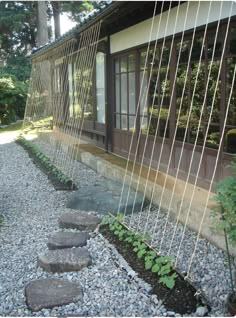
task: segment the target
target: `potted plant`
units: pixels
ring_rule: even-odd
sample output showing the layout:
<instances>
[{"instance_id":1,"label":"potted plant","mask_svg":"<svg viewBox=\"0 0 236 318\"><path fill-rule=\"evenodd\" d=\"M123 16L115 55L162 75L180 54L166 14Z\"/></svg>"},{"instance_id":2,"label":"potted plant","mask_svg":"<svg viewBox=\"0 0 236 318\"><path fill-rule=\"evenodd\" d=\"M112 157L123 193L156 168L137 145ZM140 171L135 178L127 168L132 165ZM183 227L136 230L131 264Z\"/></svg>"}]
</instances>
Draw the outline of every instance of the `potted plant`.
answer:
<instances>
[{"instance_id":1,"label":"potted plant","mask_svg":"<svg viewBox=\"0 0 236 318\"><path fill-rule=\"evenodd\" d=\"M230 285L231 291L227 298L227 307L229 312L232 316L236 316L236 295L235 270L232 256L231 256L229 248L229 244L236 247L236 160L235 156L233 160L226 168L232 168L232 174L224 179L220 181L216 184L216 194L214 197L214 199L217 203L212 214L215 220L215 228L223 230L224 234L227 255L230 275Z\"/></svg>"}]
</instances>

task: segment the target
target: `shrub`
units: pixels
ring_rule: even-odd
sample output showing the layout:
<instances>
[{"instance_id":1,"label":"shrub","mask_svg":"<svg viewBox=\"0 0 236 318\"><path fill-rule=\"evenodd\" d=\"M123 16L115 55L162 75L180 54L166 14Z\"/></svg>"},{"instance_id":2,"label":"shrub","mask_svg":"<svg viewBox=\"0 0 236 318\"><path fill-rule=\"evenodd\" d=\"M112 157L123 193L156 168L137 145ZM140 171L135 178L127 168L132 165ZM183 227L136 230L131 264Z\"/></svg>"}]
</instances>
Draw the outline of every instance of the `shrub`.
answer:
<instances>
[{"instance_id":1,"label":"shrub","mask_svg":"<svg viewBox=\"0 0 236 318\"><path fill-rule=\"evenodd\" d=\"M15 76L6 73L4 74L0 74L0 122L3 124L8 124L24 117L24 113L27 95L28 84L18 80Z\"/></svg>"},{"instance_id":2,"label":"shrub","mask_svg":"<svg viewBox=\"0 0 236 318\"><path fill-rule=\"evenodd\" d=\"M236 153L236 129L232 129L228 131L226 135L226 151L230 153Z\"/></svg>"}]
</instances>

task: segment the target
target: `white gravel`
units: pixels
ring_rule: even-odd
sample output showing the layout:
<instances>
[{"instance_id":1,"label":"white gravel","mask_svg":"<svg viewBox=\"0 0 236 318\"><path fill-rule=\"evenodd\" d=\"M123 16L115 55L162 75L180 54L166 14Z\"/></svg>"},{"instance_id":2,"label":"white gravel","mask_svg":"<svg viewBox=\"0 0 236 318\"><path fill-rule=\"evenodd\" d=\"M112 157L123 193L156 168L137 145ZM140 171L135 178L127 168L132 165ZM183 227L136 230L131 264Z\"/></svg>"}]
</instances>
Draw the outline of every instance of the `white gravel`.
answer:
<instances>
[{"instance_id":1,"label":"white gravel","mask_svg":"<svg viewBox=\"0 0 236 318\"><path fill-rule=\"evenodd\" d=\"M69 210L65 208L67 192L55 191L45 175L36 167L23 149L9 138L5 144L3 139L4 135L0 135L0 173L1 177L0 190L0 210L5 218L5 227L0 227L0 316L55 316L72 314L82 316L159 316L167 312L163 306L159 308L156 304L156 298L149 295L150 287L132 275L128 275L127 271L123 269L120 258L101 236L97 235L91 238L88 243L88 248L93 260L93 265L78 272L72 272L60 274L52 274L44 272L37 266L37 255L46 249L47 237L53 232L58 230L58 217ZM46 309L35 313L28 310L25 303L24 288L27 283L35 279L49 277L58 277L78 282L82 285L84 294L83 301L78 303L65 306L57 307L51 310ZM99 176L91 170L78 163L79 169L79 183L94 182Z\"/></svg>"},{"instance_id":2,"label":"white gravel","mask_svg":"<svg viewBox=\"0 0 236 318\"><path fill-rule=\"evenodd\" d=\"M0 174L1 178L0 189L0 213L4 214L6 226L0 228L0 316L58 316L62 315L95 316L166 316L176 314L167 312L166 308L158 302L157 298L150 294L150 287L137 277L115 250L101 235L95 235L88 241L88 248L93 260L93 265L80 271L60 274L52 274L44 272L37 266L37 255L46 249L47 237L58 229L58 217L69 210L65 206L68 193L60 191L55 191L45 175L34 165L26 152L12 141L12 135L3 141L4 134L0 134ZM210 315L217 316L227 315L225 311L224 302L228 289L228 272L225 260L225 254L201 238L191 273L193 282L204 291L213 309ZM84 293L83 301L75 304L47 309L34 313L28 310L25 303L24 288L27 283L35 279L48 277L58 277L78 282L82 285ZM91 183L102 177L81 164L77 163L76 171L77 184L81 186ZM178 267L182 272L186 271L186 266L195 236L192 232L187 231L186 242ZM165 215L161 213L159 229L164 227ZM150 219L150 224L153 224L154 210ZM168 248L168 238L164 247L163 251ZM134 227L137 221L135 217L132 223ZM159 236L157 231L156 241L158 244ZM43 146L42 141L36 141L39 145ZM170 219L170 234L172 224ZM146 221L143 218L141 223Z\"/></svg>"}]
</instances>

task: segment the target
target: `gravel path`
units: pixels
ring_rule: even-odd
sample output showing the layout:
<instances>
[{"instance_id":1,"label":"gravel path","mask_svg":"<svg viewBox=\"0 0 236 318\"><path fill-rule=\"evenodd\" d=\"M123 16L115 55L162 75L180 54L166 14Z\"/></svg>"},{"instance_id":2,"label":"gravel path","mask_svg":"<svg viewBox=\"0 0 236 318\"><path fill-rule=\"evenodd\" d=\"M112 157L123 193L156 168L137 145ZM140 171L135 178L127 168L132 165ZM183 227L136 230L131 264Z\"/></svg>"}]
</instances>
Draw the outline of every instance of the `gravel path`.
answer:
<instances>
[{"instance_id":1,"label":"gravel path","mask_svg":"<svg viewBox=\"0 0 236 318\"><path fill-rule=\"evenodd\" d=\"M47 237L53 232L58 230L58 217L69 210L64 207L67 199L67 193L61 191L57 192L40 170L36 168L27 154L21 147L12 142L12 135L8 135L8 143L3 142L3 133L0 137L0 173L1 177L0 190L0 212L4 213L5 221L8 226L0 228L0 316L58 316L63 315L94 316L169 316L174 314L167 311L156 298L149 294L150 287L138 278L110 244L100 235L93 235L88 242L88 248L93 260L93 265L77 273L52 274L43 272L37 265L37 255L46 249ZM191 274L193 281L201 287L209 299L213 310L210 315L217 316L225 316L224 302L228 287L228 273L225 263L225 254L201 238ZM84 297L82 302L33 313L26 308L24 294L24 286L32 279L58 277L81 283L83 287ZM78 186L93 183L102 177L77 162L76 175ZM193 232L187 231L187 243L184 244L186 253L182 253L178 267L182 272L186 270L185 265L189 258L189 253L195 238ZM160 223L162 228L165 221L165 215L160 213ZM156 212L153 211L150 218L151 225ZM157 232L155 239L158 243L160 233ZM138 218L134 218L132 224L134 228ZM168 239L162 250L168 249ZM171 219L169 230L171 234L172 223ZM181 234L181 225L176 232ZM146 221L142 218L141 223ZM40 141L36 143L43 145Z\"/></svg>"},{"instance_id":2,"label":"gravel path","mask_svg":"<svg viewBox=\"0 0 236 318\"><path fill-rule=\"evenodd\" d=\"M102 237L98 234L88 241L88 248L93 260L93 265L78 272L55 274L46 273L36 266L37 255L46 249L48 235L58 230L58 217L69 210L65 208L67 193L55 191L45 175L38 169L34 165L26 152L8 138L8 143L4 143L3 139L4 135L0 135L0 173L1 177L0 190L0 209L4 215L7 226L0 228L0 316L58 316L71 314L82 316L152 316L167 315L166 310L163 306L156 306L157 299L148 294L149 287L136 277L130 269L129 276L122 264L122 260ZM44 310L34 313L28 310L25 304L24 286L33 279L55 277L68 279L80 283L84 291L84 297L82 302L65 306L57 307L51 310ZM100 176L78 163L79 169L79 184L93 182Z\"/></svg>"}]
</instances>

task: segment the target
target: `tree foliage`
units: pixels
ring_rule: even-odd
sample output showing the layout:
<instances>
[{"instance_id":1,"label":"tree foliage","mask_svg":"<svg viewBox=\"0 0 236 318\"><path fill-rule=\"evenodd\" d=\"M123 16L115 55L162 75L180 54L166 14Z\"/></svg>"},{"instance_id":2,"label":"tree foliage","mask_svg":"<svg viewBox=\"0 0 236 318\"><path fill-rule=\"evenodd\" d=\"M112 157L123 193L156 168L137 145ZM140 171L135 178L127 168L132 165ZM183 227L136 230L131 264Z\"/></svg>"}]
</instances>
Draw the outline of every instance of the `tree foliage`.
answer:
<instances>
[{"instance_id":1,"label":"tree foliage","mask_svg":"<svg viewBox=\"0 0 236 318\"><path fill-rule=\"evenodd\" d=\"M30 76L30 60L25 56L31 52L32 48L37 46L37 27L39 30L38 19L38 8L37 1L0 1L0 121L5 124L23 117L26 99L28 80ZM52 17L60 19L60 14L64 12L75 22L80 22L83 16L89 12L94 8L99 6L99 2L81 1L46 1L47 21L49 21ZM51 35L50 25L48 26L49 39ZM58 38L60 31L56 30ZM44 18L44 24L47 22ZM57 20L57 26L59 20Z\"/></svg>"},{"instance_id":2,"label":"tree foliage","mask_svg":"<svg viewBox=\"0 0 236 318\"><path fill-rule=\"evenodd\" d=\"M6 58L19 52L23 53L27 53L28 49L34 47L36 44L36 9L35 2L30 1L20 2L1 1L0 4L0 43L1 57Z\"/></svg>"},{"instance_id":3,"label":"tree foliage","mask_svg":"<svg viewBox=\"0 0 236 318\"><path fill-rule=\"evenodd\" d=\"M63 13L67 13L70 19L75 22L81 22L81 19L88 13L93 10L96 6L95 1L62 1L60 2L61 12Z\"/></svg>"},{"instance_id":4,"label":"tree foliage","mask_svg":"<svg viewBox=\"0 0 236 318\"><path fill-rule=\"evenodd\" d=\"M29 79L30 75L31 67L30 59L26 57L23 53L19 52L17 52L17 53L8 57L4 66L0 67L0 74L7 74L15 76L17 80L25 82Z\"/></svg>"}]
</instances>

